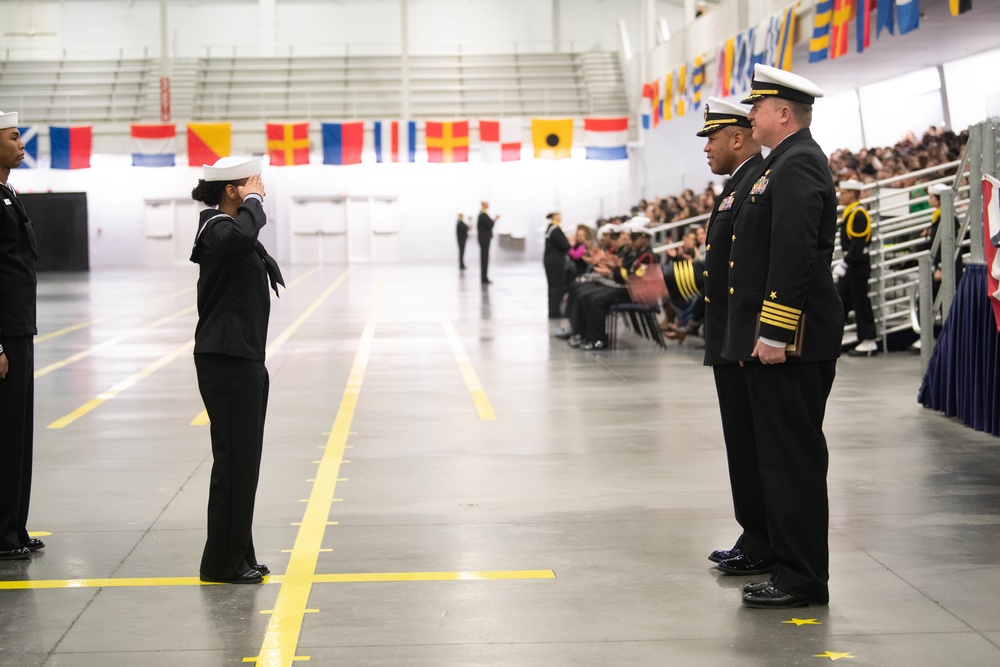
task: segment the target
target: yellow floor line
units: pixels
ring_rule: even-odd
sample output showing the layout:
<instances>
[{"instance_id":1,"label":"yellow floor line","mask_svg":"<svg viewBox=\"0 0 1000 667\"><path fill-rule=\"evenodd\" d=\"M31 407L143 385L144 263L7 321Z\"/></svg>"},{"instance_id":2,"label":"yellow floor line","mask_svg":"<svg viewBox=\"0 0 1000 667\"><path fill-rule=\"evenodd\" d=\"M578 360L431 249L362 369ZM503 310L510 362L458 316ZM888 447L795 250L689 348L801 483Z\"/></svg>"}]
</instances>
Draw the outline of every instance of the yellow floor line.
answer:
<instances>
[{"instance_id":1,"label":"yellow floor line","mask_svg":"<svg viewBox=\"0 0 1000 667\"><path fill-rule=\"evenodd\" d=\"M69 333L95 325L102 322L106 319L102 317L85 322L69 326L59 330L35 337L34 342L37 344L63 335Z\"/></svg>"},{"instance_id":2,"label":"yellow floor line","mask_svg":"<svg viewBox=\"0 0 1000 667\"><path fill-rule=\"evenodd\" d=\"M316 310L346 279L350 271L349 267L309 308L277 337L265 350L265 357L271 357L302 325ZM203 409L188 425L193 426L203 426L209 423L208 411ZM313 268L289 283L288 288L292 287L300 282L319 269Z\"/></svg>"},{"instance_id":3,"label":"yellow floor line","mask_svg":"<svg viewBox=\"0 0 1000 667\"><path fill-rule=\"evenodd\" d=\"M324 535L329 519L340 468L374 339L377 315L384 288L384 274L373 300L371 313L362 333L340 405L316 474L309 500L289 559L289 563L258 655L254 657L243 658L245 662L256 662L259 667L289 667L293 661L307 658L295 655L311 589L316 575L316 568Z\"/></svg>"},{"instance_id":4,"label":"yellow floor line","mask_svg":"<svg viewBox=\"0 0 1000 667\"><path fill-rule=\"evenodd\" d=\"M370 573L316 574L312 577L312 583L368 583L442 581L473 581L551 579L557 578L552 570L516 570L512 571L424 572ZM158 578L106 578L53 580L0 581L0 590L29 590L83 588L123 588L156 587L209 586L219 585L202 582L198 577L162 577ZM289 575L270 575L265 578L264 584L285 584Z\"/></svg>"},{"instance_id":5,"label":"yellow floor line","mask_svg":"<svg viewBox=\"0 0 1000 667\"><path fill-rule=\"evenodd\" d=\"M422 268L422 273L426 287L431 296L432 306L440 320L458 366L480 420L487 421L493 421L497 419L495 412L481 383L463 344L455 328L447 319L437 303L432 286L426 274Z\"/></svg>"},{"instance_id":6,"label":"yellow floor line","mask_svg":"<svg viewBox=\"0 0 1000 667\"><path fill-rule=\"evenodd\" d=\"M115 385L70 413L51 423L46 427L50 429L62 429L95 409L108 400L114 398L124 391L171 362L194 347L194 341L191 340L173 351L157 360L152 364Z\"/></svg>"},{"instance_id":7,"label":"yellow floor line","mask_svg":"<svg viewBox=\"0 0 1000 667\"><path fill-rule=\"evenodd\" d=\"M195 291L195 287L187 287L161 296L145 302L147 306L153 304L179 296L183 294Z\"/></svg>"},{"instance_id":8,"label":"yellow floor line","mask_svg":"<svg viewBox=\"0 0 1000 667\"><path fill-rule=\"evenodd\" d=\"M113 338L75 354L53 363L35 371L34 378L38 379L48 374L92 355L101 350L117 345L136 333L155 328L196 310L196 306L191 306L152 322L144 326Z\"/></svg>"}]
</instances>

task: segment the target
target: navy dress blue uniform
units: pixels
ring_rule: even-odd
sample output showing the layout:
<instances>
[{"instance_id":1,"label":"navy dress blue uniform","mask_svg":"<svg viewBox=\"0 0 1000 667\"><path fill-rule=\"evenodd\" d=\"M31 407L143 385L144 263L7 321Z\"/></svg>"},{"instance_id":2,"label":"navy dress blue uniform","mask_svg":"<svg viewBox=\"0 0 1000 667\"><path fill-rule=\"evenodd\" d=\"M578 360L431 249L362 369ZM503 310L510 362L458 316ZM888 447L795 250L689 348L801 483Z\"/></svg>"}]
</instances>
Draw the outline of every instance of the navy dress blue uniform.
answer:
<instances>
[{"instance_id":1,"label":"navy dress blue uniform","mask_svg":"<svg viewBox=\"0 0 1000 667\"><path fill-rule=\"evenodd\" d=\"M837 220L837 200L826 157L806 127L782 141L763 162L747 197L734 220L729 275L729 314L721 353L724 358L744 364L765 509L769 544L777 563L770 579L779 591L817 603L828 602L828 499L826 483L828 452L822 424L843 337L843 309L830 271ZM784 364L764 365L751 356L759 337L799 345Z\"/></svg>"},{"instance_id":2,"label":"navy dress blue uniform","mask_svg":"<svg viewBox=\"0 0 1000 667\"><path fill-rule=\"evenodd\" d=\"M872 234L871 217L859 202L853 202L843 209L840 239L845 272L837 283L838 291L842 301L845 315L853 309L855 313L858 340L874 340L877 336L871 301L868 293L871 268L869 248Z\"/></svg>"},{"instance_id":3,"label":"navy dress blue uniform","mask_svg":"<svg viewBox=\"0 0 1000 667\"><path fill-rule=\"evenodd\" d=\"M704 271L705 308L704 323L705 349L704 364L712 367L718 396L736 520L743 530L734 547L758 559L769 560L773 556L768 538L760 479L757 467L755 439L747 424L752 422L752 413L743 368L736 362L722 357L722 347L728 319L728 282L733 216L748 194L762 160L759 152L741 165L731 177L709 220L707 231Z\"/></svg>"},{"instance_id":4,"label":"navy dress blue uniform","mask_svg":"<svg viewBox=\"0 0 1000 667\"><path fill-rule=\"evenodd\" d=\"M34 359L33 338L36 333L36 271L37 247L32 223L12 187L0 184L0 343L8 361L8 374L0 382L0 551L18 550L28 546L27 520L31 488L33 448L33 387Z\"/></svg>"},{"instance_id":5,"label":"navy dress blue uniform","mask_svg":"<svg viewBox=\"0 0 1000 667\"><path fill-rule=\"evenodd\" d=\"M259 196L247 195L235 219L214 209L203 210L191 259L201 267L198 283L198 323L196 328L194 354L200 391L209 416L214 461L211 477L208 516L208 534L200 569L202 578L212 580L233 579L253 568L257 562L251 533L269 388L269 376L264 364L270 302L268 285L283 284L277 266L257 239L266 219Z\"/></svg>"}]
</instances>

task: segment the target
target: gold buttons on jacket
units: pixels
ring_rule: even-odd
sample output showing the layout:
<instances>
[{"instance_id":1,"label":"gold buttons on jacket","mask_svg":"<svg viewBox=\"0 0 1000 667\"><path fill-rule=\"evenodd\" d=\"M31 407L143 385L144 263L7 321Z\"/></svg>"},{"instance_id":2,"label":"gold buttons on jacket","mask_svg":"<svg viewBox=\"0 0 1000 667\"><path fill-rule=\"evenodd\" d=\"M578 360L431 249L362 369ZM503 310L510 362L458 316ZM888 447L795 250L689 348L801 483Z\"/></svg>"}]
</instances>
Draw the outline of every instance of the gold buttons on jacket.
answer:
<instances>
[{"instance_id":1,"label":"gold buttons on jacket","mask_svg":"<svg viewBox=\"0 0 1000 667\"><path fill-rule=\"evenodd\" d=\"M735 233L733 236L732 234L731 240L733 241L737 240L736 239Z\"/></svg>"},{"instance_id":2,"label":"gold buttons on jacket","mask_svg":"<svg viewBox=\"0 0 1000 667\"><path fill-rule=\"evenodd\" d=\"M734 294L734 288L730 287L729 292L730 295Z\"/></svg>"},{"instance_id":3,"label":"gold buttons on jacket","mask_svg":"<svg viewBox=\"0 0 1000 667\"><path fill-rule=\"evenodd\" d=\"M710 303L710 298L706 296L705 298L704 296L704 300L706 303Z\"/></svg>"},{"instance_id":4,"label":"gold buttons on jacket","mask_svg":"<svg viewBox=\"0 0 1000 667\"><path fill-rule=\"evenodd\" d=\"M734 267L734 262L732 261L729 262L729 267L732 268Z\"/></svg>"},{"instance_id":5,"label":"gold buttons on jacket","mask_svg":"<svg viewBox=\"0 0 1000 667\"><path fill-rule=\"evenodd\" d=\"M704 278L709 276L709 272L707 270L703 271L703 273Z\"/></svg>"},{"instance_id":6,"label":"gold buttons on jacket","mask_svg":"<svg viewBox=\"0 0 1000 667\"><path fill-rule=\"evenodd\" d=\"M711 245L709 243L706 247L706 251L710 250L711 249Z\"/></svg>"}]
</instances>

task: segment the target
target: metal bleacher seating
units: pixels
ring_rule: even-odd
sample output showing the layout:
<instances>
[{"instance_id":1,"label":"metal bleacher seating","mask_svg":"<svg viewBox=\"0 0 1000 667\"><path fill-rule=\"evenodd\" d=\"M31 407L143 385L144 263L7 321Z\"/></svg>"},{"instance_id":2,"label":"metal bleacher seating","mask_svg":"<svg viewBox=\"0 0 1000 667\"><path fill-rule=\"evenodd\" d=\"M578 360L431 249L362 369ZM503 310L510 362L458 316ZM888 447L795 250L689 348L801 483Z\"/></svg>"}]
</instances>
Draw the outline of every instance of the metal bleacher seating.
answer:
<instances>
[{"instance_id":1,"label":"metal bleacher seating","mask_svg":"<svg viewBox=\"0 0 1000 667\"><path fill-rule=\"evenodd\" d=\"M175 58L170 63L172 116L176 121L232 122L234 132L258 133L261 121L300 120L364 120L402 117L402 57L398 55L303 55L253 56L211 53L202 58ZM629 113L622 70L616 53L591 51L580 53L528 53L411 55L408 61L410 119L614 115ZM159 122L161 62L144 54L140 57L116 57L100 59L0 60L0 98L6 107L17 108L28 122L41 125L92 124L104 148L123 150L128 146L129 123Z\"/></svg>"}]
</instances>

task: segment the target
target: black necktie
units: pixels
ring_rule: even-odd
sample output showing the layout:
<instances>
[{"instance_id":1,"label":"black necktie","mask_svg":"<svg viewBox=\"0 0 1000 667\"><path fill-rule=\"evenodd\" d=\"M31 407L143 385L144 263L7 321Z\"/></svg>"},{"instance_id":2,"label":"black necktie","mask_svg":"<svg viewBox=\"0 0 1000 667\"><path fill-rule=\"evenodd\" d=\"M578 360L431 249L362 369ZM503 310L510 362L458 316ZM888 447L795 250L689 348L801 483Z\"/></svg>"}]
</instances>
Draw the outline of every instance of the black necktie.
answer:
<instances>
[{"instance_id":1,"label":"black necktie","mask_svg":"<svg viewBox=\"0 0 1000 667\"><path fill-rule=\"evenodd\" d=\"M266 270L271 286L275 293L279 299L278 285L285 286L279 267L276 261L267 253L262 244L258 243L256 249L257 253L264 262Z\"/></svg>"}]
</instances>

